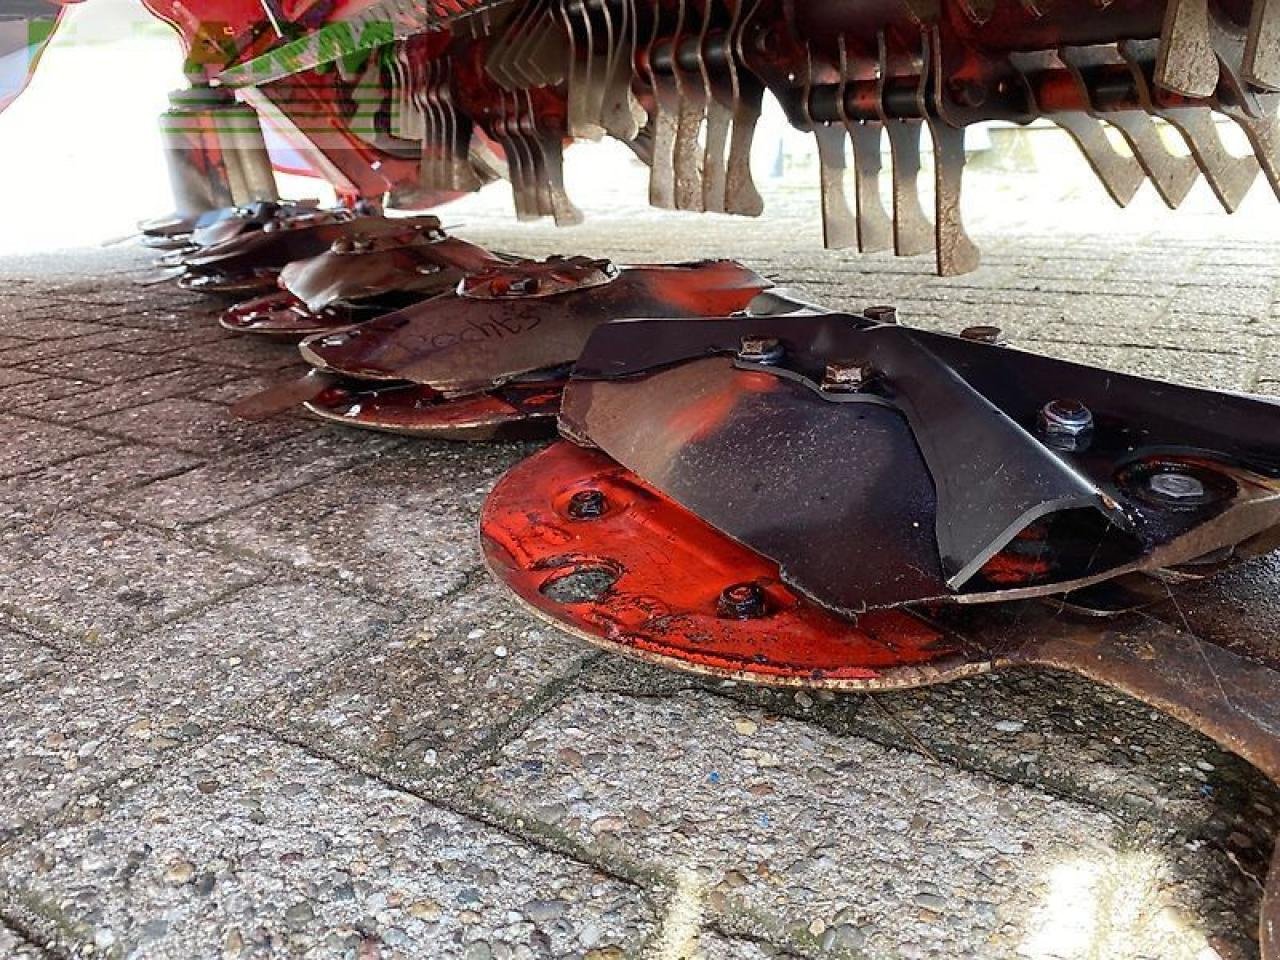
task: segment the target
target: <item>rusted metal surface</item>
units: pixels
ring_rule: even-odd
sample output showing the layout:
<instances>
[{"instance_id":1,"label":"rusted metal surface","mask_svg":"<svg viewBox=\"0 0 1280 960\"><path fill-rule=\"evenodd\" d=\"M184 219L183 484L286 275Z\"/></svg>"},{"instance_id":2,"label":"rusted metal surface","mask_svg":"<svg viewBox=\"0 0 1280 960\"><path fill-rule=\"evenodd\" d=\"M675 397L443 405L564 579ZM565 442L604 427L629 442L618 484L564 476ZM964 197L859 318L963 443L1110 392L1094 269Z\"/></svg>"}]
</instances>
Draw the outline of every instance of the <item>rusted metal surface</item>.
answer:
<instances>
[{"instance_id":1,"label":"rusted metal surface","mask_svg":"<svg viewBox=\"0 0 1280 960\"><path fill-rule=\"evenodd\" d=\"M301 380L276 386L237 404L236 415L252 420L270 416L302 403L316 415L352 426L417 435L484 438L494 433L547 432L557 412L567 370L596 326L617 318L653 315L693 317L745 310L770 284L740 265L726 260L678 265L617 267L605 260L553 257L543 261L516 261L463 244L426 244L423 250L442 250L461 275L456 290L363 323L305 339L299 349L315 369ZM240 307L244 323L255 322L251 312L275 312L261 323L279 331L311 320L294 320L305 307L279 296L263 304ZM778 295L761 299L759 309L777 312L804 306Z\"/></svg>"},{"instance_id":2,"label":"rusted metal surface","mask_svg":"<svg viewBox=\"0 0 1280 960\"><path fill-rule=\"evenodd\" d=\"M275 287L281 270L291 263L320 255L340 241L352 242L416 229L429 233L439 232L439 222L435 217L425 216L407 220L357 214L345 208L333 210L314 210L283 217L272 217L255 229L238 229L237 221L224 221L207 228L220 238L222 231L232 234L179 258L183 273L178 279L179 285L189 290L230 295L264 292Z\"/></svg>"},{"instance_id":3,"label":"rusted metal surface","mask_svg":"<svg viewBox=\"0 0 1280 960\"><path fill-rule=\"evenodd\" d=\"M513 260L457 239L443 236L434 226L410 225L403 231L381 235L354 234L336 239L329 249L314 257L293 261L279 271L277 291L231 307L221 316L221 326L232 331L288 339L297 339L363 322L453 290L469 278Z\"/></svg>"},{"instance_id":4,"label":"rusted metal surface","mask_svg":"<svg viewBox=\"0 0 1280 960\"><path fill-rule=\"evenodd\" d=\"M491 391L450 399L421 384L343 381L327 388L304 405L314 415L339 424L395 434L460 440L529 439L554 435L564 379L537 379L527 382L512 382Z\"/></svg>"},{"instance_id":5,"label":"rusted metal surface","mask_svg":"<svg viewBox=\"0 0 1280 960\"><path fill-rule=\"evenodd\" d=\"M726 533L781 564L784 578L817 601L844 613L924 600L981 602L1055 593L1128 572L1190 563L1280 527L1280 403L1164 384L1016 351L981 341L874 323L865 317L830 314L698 321L641 321L602 327L588 344L566 392L561 422L564 435L600 449ZM877 558L873 564L832 563L855 548Z\"/></svg>"},{"instance_id":6,"label":"rusted metal surface","mask_svg":"<svg viewBox=\"0 0 1280 960\"><path fill-rule=\"evenodd\" d=\"M548 263L513 264L505 269L503 284L507 289L528 285L528 294L497 297L460 294L428 301L352 329L302 342L303 356L318 369L371 380L412 380L450 395L476 391L522 374L570 363L577 358L594 328L612 319L649 316L715 316L741 309L769 283L732 261L710 261L696 264L622 267L608 283L598 283L598 270L585 269L582 283L572 283L573 262L555 258ZM546 297L540 294L537 284L556 271L568 271L569 283Z\"/></svg>"}]
</instances>

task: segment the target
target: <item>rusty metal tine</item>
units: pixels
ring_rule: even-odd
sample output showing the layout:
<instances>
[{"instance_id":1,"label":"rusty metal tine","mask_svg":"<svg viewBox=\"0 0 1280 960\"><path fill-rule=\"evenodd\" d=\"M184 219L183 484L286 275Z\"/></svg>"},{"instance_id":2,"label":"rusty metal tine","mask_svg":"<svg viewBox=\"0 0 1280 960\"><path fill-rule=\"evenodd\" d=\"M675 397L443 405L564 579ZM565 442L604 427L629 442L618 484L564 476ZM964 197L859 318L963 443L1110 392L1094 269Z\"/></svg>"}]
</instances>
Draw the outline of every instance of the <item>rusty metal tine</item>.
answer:
<instances>
[{"instance_id":1,"label":"rusty metal tine","mask_svg":"<svg viewBox=\"0 0 1280 960\"><path fill-rule=\"evenodd\" d=\"M758 79L751 73L737 69L736 63L743 58L742 46L745 27L763 0L731 0L733 11L729 32L731 48L736 55L728 57L728 68L733 116L726 165L724 210L729 213L748 216L759 216L763 210L763 201L754 182L750 162L750 155L757 123L761 114L763 89ZM746 17L742 16L742 9L749 1L752 7Z\"/></svg>"},{"instance_id":2,"label":"rusty metal tine","mask_svg":"<svg viewBox=\"0 0 1280 960\"><path fill-rule=\"evenodd\" d=\"M938 275L953 276L970 272L978 267L980 258L979 251L969 237L963 225L960 202L963 171L966 159L964 143L965 129L952 127L941 120L930 119L929 124L934 152L935 190L935 245Z\"/></svg>"},{"instance_id":3,"label":"rusty metal tine","mask_svg":"<svg viewBox=\"0 0 1280 960\"><path fill-rule=\"evenodd\" d=\"M1155 71L1156 82L1161 88L1193 98L1207 98L1212 96L1217 86L1219 71L1218 60L1213 48L1210 35L1208 0L1168 0L1159 46L1159 54Z\"/></svg>"},{"instance_id":4,"label":"rusty metal tine","mask_svg":"<svg viewBox=\"0 0 1280 960\"><path fill-rule=\"evenodd\" d=\"M1248 29L1242 69L1246 79L1260 87L1273 92L1280 91L1280 0L1253 0L1251 19Z\"/></svg>"}]
</instances>

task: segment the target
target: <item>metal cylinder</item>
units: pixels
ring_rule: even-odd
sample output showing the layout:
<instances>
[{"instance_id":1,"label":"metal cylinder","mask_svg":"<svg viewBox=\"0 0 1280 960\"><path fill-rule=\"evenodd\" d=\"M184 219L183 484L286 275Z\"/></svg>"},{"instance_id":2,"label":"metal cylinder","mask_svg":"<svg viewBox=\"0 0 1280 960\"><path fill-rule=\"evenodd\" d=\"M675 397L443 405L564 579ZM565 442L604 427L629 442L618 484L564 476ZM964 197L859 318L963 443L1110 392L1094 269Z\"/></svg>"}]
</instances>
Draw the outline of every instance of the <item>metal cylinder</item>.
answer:
<instances>
[{"instance_id":1,"label":"metal cylinder","mask_svg":"<svg viewBox=\"0 0 1280 960\"><path fill-rule=\"evenodd\" d=\"M181 216L196 215L205 211L233 205L234 198L219 140L214 113L217 107L229 102L229 94L207 87L198 86L170 93L170 108L160 118L161 135L177 214Z\"/></svg>"},{"instance_id":2,"label":"metal cylinder","mask_svg":"<svg viewBox=\"0 0 1280 960\"><path fill-rule=\"evenodd\" d=\"M279 198L278 190L259 116L251 107L241 103L232 103L218 108L216 112L218 136L226 162L235 203L240 204L262 200L275 200Z\"/></svg>"}]
</instances>

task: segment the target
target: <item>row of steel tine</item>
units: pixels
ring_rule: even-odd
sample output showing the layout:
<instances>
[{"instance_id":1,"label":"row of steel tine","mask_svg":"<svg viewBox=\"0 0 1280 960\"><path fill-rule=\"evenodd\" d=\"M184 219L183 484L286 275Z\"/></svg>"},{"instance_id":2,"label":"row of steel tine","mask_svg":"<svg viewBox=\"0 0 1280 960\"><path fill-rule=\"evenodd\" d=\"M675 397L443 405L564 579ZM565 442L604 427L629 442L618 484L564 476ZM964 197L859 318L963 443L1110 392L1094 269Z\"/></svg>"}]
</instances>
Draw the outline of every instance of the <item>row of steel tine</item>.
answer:
<instances>
[{"instance_id":1,"label":"row of steel tine","mask_svg":"<svg viewBox=\"0 0 1280 960\"><path fill-rule=\"evenodd\" d=\"M505 151L519 217L553 216L559 224L577 222L581 216L565 194L561 137L643 140L651 167L649 201L659 208L759 215L763 204L752 177L749 157L766 85L736 56L757 1L675 0L656 12L631 0L533 0L513 8L488 55L486 70L504 92L485 128ZM1237 34L1219 25L1205 0L1170 0L1161 39L1013 54L1009 63L1025 76L1065 68L1078 86L1081 111L1031 104L1071 136L1113 200L1124 206L1147 179L1170 208L1179 206L1201 174L1226 210L1236 209L1261 171L1280 197L1279 135L1268 90L1280 88L1280 0L1255 0L1249 31ZM977 265L978 253L962 225L960 191L965 160L964 129L943 121L927 86L938 83L936 33L924 30L918 51L887 50L883 36L876 63L853 63L840 42L839 66L809 64L798 79L807 109L809 85L836 83L840 121L807 119L817 144L825 246L910 256L933 251L941 274L965 273ZM392 134L423 143L422 186L467 191L480 185L468 157L473 124L452 105L449 58L414 57L401 41L390 59ZM1130 70L1143 110L1111 110L1091 82L1096 71L1119 66ZM568 88L567 130L552 130L538 117L529 90L563 84ZM844 115L844 84L871 79L877 83L878 120ZM893 80L919 84L918 117L891 116L884 105L884 88ZM1222 144L1215 113L1236 122L1252 146L1252 156L1235 156ZM927 126L933 155L933 216L927 216L921 196L922 132ZM890 160L887 210L880 188L885 139ZM1161 130L1168 127L1186 144L1187 153L1172 151ZM977 0L962 7L975 20L991 14ZM730 55L709 56L713 34ZM643 106L636 89L650 91Z\"/></svg>"}]
</instances>

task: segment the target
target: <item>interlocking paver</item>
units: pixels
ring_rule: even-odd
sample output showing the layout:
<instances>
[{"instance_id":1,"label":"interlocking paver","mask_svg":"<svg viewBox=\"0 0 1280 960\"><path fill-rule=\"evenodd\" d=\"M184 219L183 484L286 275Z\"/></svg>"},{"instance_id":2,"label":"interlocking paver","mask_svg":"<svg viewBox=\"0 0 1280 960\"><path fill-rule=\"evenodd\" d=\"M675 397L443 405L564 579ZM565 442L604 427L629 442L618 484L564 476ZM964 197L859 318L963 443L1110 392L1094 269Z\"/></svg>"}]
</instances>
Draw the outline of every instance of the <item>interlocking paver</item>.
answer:
<instances>
[{"instance_id":1,"label":"interlocking paver","mask_svg":"<svg viewBox=\"0 0 1280 960\"><path fill-rule=\"evenodd\" d=\"M186 452L207 455L230 454L289 437L309 429L310 425L286 417L252 422L229 417L223 406L188 398L171 397L86 419L86 425L127 439L163 445Z\"/></svg>"},{"instance_id":2,"label":"interlocking paver","mask_svg":"<svg viewBox=\"0 0 1280 960\"><path fill-rule=\"evenodd\" d=\"M431 774L479 746L537 699L537 694L578 666L589 651L551 628L531 620L494 585L489 583L454 599L441 613L391 641L360 651L283 704L271 722L286 725L329 752L371 762L399 776Z\"/></svg>"},{"instance_id":3,"label":"interlocking paver","mask_svg":"<svg viewBox=\"0 0 1280 960\"><path fill-rule=\"evenodd\" d=\"M156 374L139 379L75 392L70 395L36 403L23 404L19 409L29 416L72 425L86 421L91 418L184 394L188 394L225 380L225 371L206 367L186 367L174 371Z\"/></svg>"},{"instance_id":4,"label":"interlocking paver","mask_svg":"<svg viewBox=\"0 0 1280 960\"><path fill-rule=\"evenodd\" d=\"M0 479L0 520L10 523L85 504L96 499L120 497L130 487L189 470L200 462L191 456L167 450L136 446L114 446L100 452L86 454L36 471Z\"/></svg>"},{"instance_id":5,"label":"interlocking paver","mask_svg":"<svg viewBox=\"0 0 1280 960\"><path fill-rule=\"evenodd\" d=\"M53 941L103 944L123 955L157 957L359 956L556 958L635 957L654 926L651 910L639 889L298 750L257 735L231 733L191 753L159 777L108 803L99 821L61 827L0 862L0 874L20 885L32 925Z\"/></svg>"},{"instance_id":6,"label":"interlocking paver","mask_svg":"<svg viewBox=\"0 0 1280 960\"><path fill-rule=\"evenodd\" d=\"M12 626L0 620L0 696L33 683L56 669L63 657L60 652Z\"/></svg>"},{"instance_id":7,"label":"interlocking paver","mask_svg":"<svg viewBox=\"0 0 1280 960\"><path fill-rule=\"evenodd\" d=\"M0 608L58 632L62 642L75 651L132 641L138 634L197 605L208 603L261 575L245 561L222 556L122 525L117 521L72 514L58 514L49 519L25 524L0 532Z\"/></svg>"},{"instance_id":8,"label":"interlocking paver","mask_svg":"<svg viewBox=\"0 0 1280 960\"><path fill-rule=\"evenodd\" d=\"M419 600L434 600L461 587L481 562L475 527L480 505L495 479L532 449L529 445L506 444L478 447L426 442L394 449L376 461L286 494L266 504L212 522L201 533L212 541L305 570L320 572L352 586Z\"/></svg>"},{"instance_id":9,"label":"interlocking paver","mask_svg":"<svg viewBox=\"0 0 1280 960\"><path fill-rule=\"evenodd\" d=\"M75 353L60 353L43 359L33 360L24 364L23 368L55 376L65 376L105 385L139 380L145 377L167 372L191 365L189 361L176 357L141 357L104 348Z\"/></svg>"},{"instance_id":10,"label":"interlocking paver","mask_svg":"<svg viewBox=\"0 0 1280 960\"><path fill-rule=\"evenodd\" d=\"M311 483L326 483L331 475L364 460L373 460L400 443L399 438L366 436L330 428L313 428L302 434L241 453L230 454L117 497L105 506L113 513L135 517L158 526L177 528L199 524L276 498L296 488Z\"/></svg>"},{"instance_id":11,"label":"interlocking paver","mask_svg":"<svg viewBox=\"0 0 1280 960\"><path fill-rule=\"evenodd\" d=\"M480 798L509 817L538 822L591 848L600 858L671 872L701 893L706 911L810 955L829 927L855 926L868 956L990 957L1043 950L1061 936L1079 948L1194 959L1219 938L1243 946L1255 892L1233 879L1236 869L1225 855L1185 864L1176 837L1141 837L1092 806L1059 800L1037 790L934 764L921 755L830 735L789 719L741 717L731 705L708 695L690 693L654 700L583 692L542 718L479 777ZM1201 869L1213 875L1227 903L1206 903ZM1178 921L1164 928L1140 917L1163 910Z\"/></svg>"},{"instance_id":12,"label":"interlocking paver","mask_svg":"<svg viewBox=\"0 0 1280 960\"><path fill-rule=\"evenodd\" d=\"M119 441L86 431L62 426L54 426L15 416L0 414L0 433L4 438L4 444L0 448L0 478L26 473L64 461L119 445Z\"/></svg>"}]
</instances>

